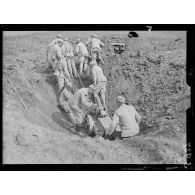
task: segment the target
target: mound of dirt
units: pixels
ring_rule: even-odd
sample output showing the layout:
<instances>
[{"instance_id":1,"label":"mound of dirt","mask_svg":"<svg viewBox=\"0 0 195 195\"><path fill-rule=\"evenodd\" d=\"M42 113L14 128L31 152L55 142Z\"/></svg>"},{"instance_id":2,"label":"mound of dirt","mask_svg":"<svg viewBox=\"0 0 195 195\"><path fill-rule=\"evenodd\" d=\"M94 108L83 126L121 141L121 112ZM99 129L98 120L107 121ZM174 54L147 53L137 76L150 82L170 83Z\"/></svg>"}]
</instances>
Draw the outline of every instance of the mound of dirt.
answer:
<instances>
[{"instance_id":1,"label":"mound of dirt","mask_svg":"<svg viewBox=\"0 0 195 195\"><path fill-rule=\"evenodd\" d=\"M58 90L52 70L47 67L46 56L46 48L48 44L58 32L43 32L16 36L4 36L3 49L3 68L7 75L13 83L27 107L27 109L23 108L20 102L4 76L3 78L3 163L7 164L16 163L36 164L67 163L100 163L135 164L166 163L170 164L179 163L185 163L186 125L186 110L190 105L190 89L186 83L186 40L185 33L181 32L139 32L139 38L133 39L128 39L128 32L102 33L95 32L100 36L103 35L102 39L105 43L103 50L105 63L102 67L104 72L108 79L106 97L109 112L113 113L116 108L116 104L115 99L118 94L124 95L129 102L134 105L142 117L140 135L123 140L109 141L99 137L93 138L87 137L83 134L79 134L71 127L67 116L56 106L56 98L58 95ZM74 32L60 32L62 36L71 37L73 44L78 37L84 39L88 38L85 32ZM116 54L110 44L112 42L119 42L127 44L127 49L121 54ZM83 77L82 80L86 87L92 82L90 77ZM78 89L82 85L77 81Z\"/></svg>"}]
</instances>

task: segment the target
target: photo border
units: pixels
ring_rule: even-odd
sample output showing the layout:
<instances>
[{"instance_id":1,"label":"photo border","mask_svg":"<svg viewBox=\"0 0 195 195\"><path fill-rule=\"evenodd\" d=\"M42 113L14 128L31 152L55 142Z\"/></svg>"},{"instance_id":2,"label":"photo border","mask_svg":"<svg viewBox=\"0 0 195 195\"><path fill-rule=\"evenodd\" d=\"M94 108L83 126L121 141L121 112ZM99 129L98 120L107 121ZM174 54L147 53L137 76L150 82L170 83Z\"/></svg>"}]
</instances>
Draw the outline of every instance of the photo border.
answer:
<instances>
[{"instance_id":1,"label":"photo border","mask_svg":"<svg viewBox=\"0 0 195 195\"><path fill-rule=\"evenodd\" d=\"M90 24L49 24L39 24L35 25L27 24L8 24L10 25L2 24L0 33L1 37L1 48L0 46L1 54L1 68L2 83L1 87L3 88L3 31L133 31L147 31L147 26L152 26L152 31L186 31L187 45L187 58L186 65L187 63L186 71L187 83L191 88L191 108L187 108L187 130L186 132L187 142L186 146L187 152L186 156L187 160L187 164L3 164L3 109L2 109L2 118L1 116L2 129L0 132L0 156L1 170L6 171L47 171L109 171L141 171L145 170L149 171L164 170L195 170L194 149L194 137L193 126L195 118L194 117L194 83L195 85L194 76L195 52L195 25L187 24L133 24L103 24L105 25L97 24L94 25ZM3 107L3 89L2 91L1 96L2 100L1 105Z\"/></svg>"}]
</instances>

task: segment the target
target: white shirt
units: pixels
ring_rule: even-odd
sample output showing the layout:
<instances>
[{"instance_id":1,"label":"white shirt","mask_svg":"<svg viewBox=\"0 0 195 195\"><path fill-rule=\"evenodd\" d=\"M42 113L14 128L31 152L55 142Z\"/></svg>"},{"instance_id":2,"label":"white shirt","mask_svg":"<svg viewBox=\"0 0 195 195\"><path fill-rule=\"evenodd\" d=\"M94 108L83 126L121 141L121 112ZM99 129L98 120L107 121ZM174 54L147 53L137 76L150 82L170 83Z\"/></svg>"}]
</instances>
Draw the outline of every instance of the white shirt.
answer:
<instances>
[{"instance_id":1,"label":"white shirt","mask_svg":"<svg viewBox=\"0 0 195 195\"><path fill-rule=\"evenodd\" d=\"M54 44L50 49L51 55L53 60L55 61L56 60L61 60L59 59L63 58L62 51L58 44Z\"/></svg>"},{"instance_id":2,"label":"white shirt","mask_svg":"<svg viewBox=\"0 0 195 195\"><path fill-rule=\"evenodd\" d=\"M76 52L79 53L84 56L88 56L88 51L86 45L83 43L81 42L77 44L76 48Z\"/></svg>"},{"instance_id":3,"label":"white shirt","mask_svg":"<svg viewBox=\"0 0 195 195\"><path fill-rule=\"evenodd\" d=\"M73 49L72 45L66 41L65 40L63 45L62 48L63 53L66 52L64 53L69 55L67 56L74 56Z\"/></svg>"},{"instance_id":4,"label":"white shirt","mask_svg":"<svg viewBox=\"0 0 195 195\"><path fill-rule=\"evenodd\" d=\"M87 44L91 43L91 49L98 48L101 52L101 46L104 46L104 43L100 40L96 38L90 38L92 39L88 39L87 43L86 41Z\"/></svg>"},{"instance_id":5,"label":"white shirt","mask_svg":"<svg viewBox=\"0 0 195 195\"><path fill-rule=\"evenodd\" d=\"M132 105L129 105L123 104L115 111L112 122L109 129L109 134L111 134L114 130L115 129L117 124L119 124L120 128L120 129L122 132L121 136L124 137L132 136L137 134L138 132L139 134L139 126L138 124L140 123L141 117L139 114Z\"/></svg>"},{"instance_id":6,"label":"white shirt","mask_svg":"<svg viewBox=\"0 0 195 195\"><path fill-rule=\"evenodd\" d=\"M93 79L95 83L95 85L102 81L107 81L107 79L104 75L101 67L97 65L93 65L92 69L92 73Z\"/></svg>"}]
</instances>

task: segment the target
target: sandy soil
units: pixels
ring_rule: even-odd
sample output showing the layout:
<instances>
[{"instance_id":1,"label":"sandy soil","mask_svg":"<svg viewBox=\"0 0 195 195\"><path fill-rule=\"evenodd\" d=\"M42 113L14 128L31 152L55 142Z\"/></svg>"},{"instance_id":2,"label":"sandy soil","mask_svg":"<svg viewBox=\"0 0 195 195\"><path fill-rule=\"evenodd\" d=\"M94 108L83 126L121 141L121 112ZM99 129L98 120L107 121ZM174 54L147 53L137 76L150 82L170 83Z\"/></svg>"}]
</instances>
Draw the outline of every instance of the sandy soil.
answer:
<instances>
[{"instance_id":1,"label":"sandy soil","mask_svg":"<svg viewBox=\"0 0 195 195\"><path fill-rule=\"evenodd\" d=\"M10 164L15 163L27 164L92 163L143 164L164 163L174 164L181 163L185 163L186 123L186 110L190 105L190 91L185 81L186 67L186 32L139 32L139 38L129 39L127 36L128 32L95 32L106 44L104 52L105 65L102 67L109 81L107 88L107 102L110 113L114 111L116 107L115 97L120 92L132 103L143 117L141 128L140 135L120 141L121 140L109 141L99 137L93 138L88 137L76 133L69 125L67 116L59 110L56 104L57 89L56 80L51 70L47 67L46 56L46 47L58 33L66 37L71 38L73 45L78 37L84 40L94 32L70 32L4 32L3 46L3 70L14 84L26 105L28 109L24 109L8 83L5 77L3 77L3 163ZM127 43L127 50L120 55L114 53L110 42L119 42ZM85 86L90 84L90 79L82 78Z\"/></svg>"}]
</instances>

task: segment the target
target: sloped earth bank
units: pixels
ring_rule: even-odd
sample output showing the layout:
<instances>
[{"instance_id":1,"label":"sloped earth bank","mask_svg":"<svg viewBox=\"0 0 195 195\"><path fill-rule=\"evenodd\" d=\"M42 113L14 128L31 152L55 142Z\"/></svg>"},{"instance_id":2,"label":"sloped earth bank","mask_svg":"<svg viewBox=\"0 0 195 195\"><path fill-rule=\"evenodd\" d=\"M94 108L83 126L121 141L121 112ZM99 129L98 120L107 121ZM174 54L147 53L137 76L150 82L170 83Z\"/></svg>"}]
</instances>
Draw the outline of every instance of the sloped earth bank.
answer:
<instances>
[{"instance_id":1,"label":"sloped earth bank","mask_svg":"<svg viewBox=\"0 0 195 195\"><path fill-rule=\"evenodd\" d=\"M7 164L18 163L24 164L79 163L88 163L147 164L154 163L161 164L170 163L168 164L186 163L185 153L186 135L186 110L190 105L190 89L186 83L186 36L185 32L138 32L139 37L131 39L127 37L128 32L96 32L106 44L104 49L104 55L105 63L102 67L108 79L107 91L106 95L109 113L113 113L116 108L116 104L115 99L119 92L125 96L129 102L133 104L142 116L140 135L123 140L108 141L100 137L93 138L87 137L83 134L78 134L69 126L69 122L66 116L56 105L57 86L51 70L47 68L46 57L46 48L48 44L55 36L59 32L25 33L21 35L18 32L9 34L4 33L3 50L3 70L14 84L26 105L27 109L24 109L4 76L3 78L3 163ZM70 38L74 41L79 37L85 39L93 32L60 32L62 35ZM115 54L109 42L121 42L127 44L127 50L121 54ZM83 78L84 86L90 84L90 79Z\"/></svg>"}]
</instances>

